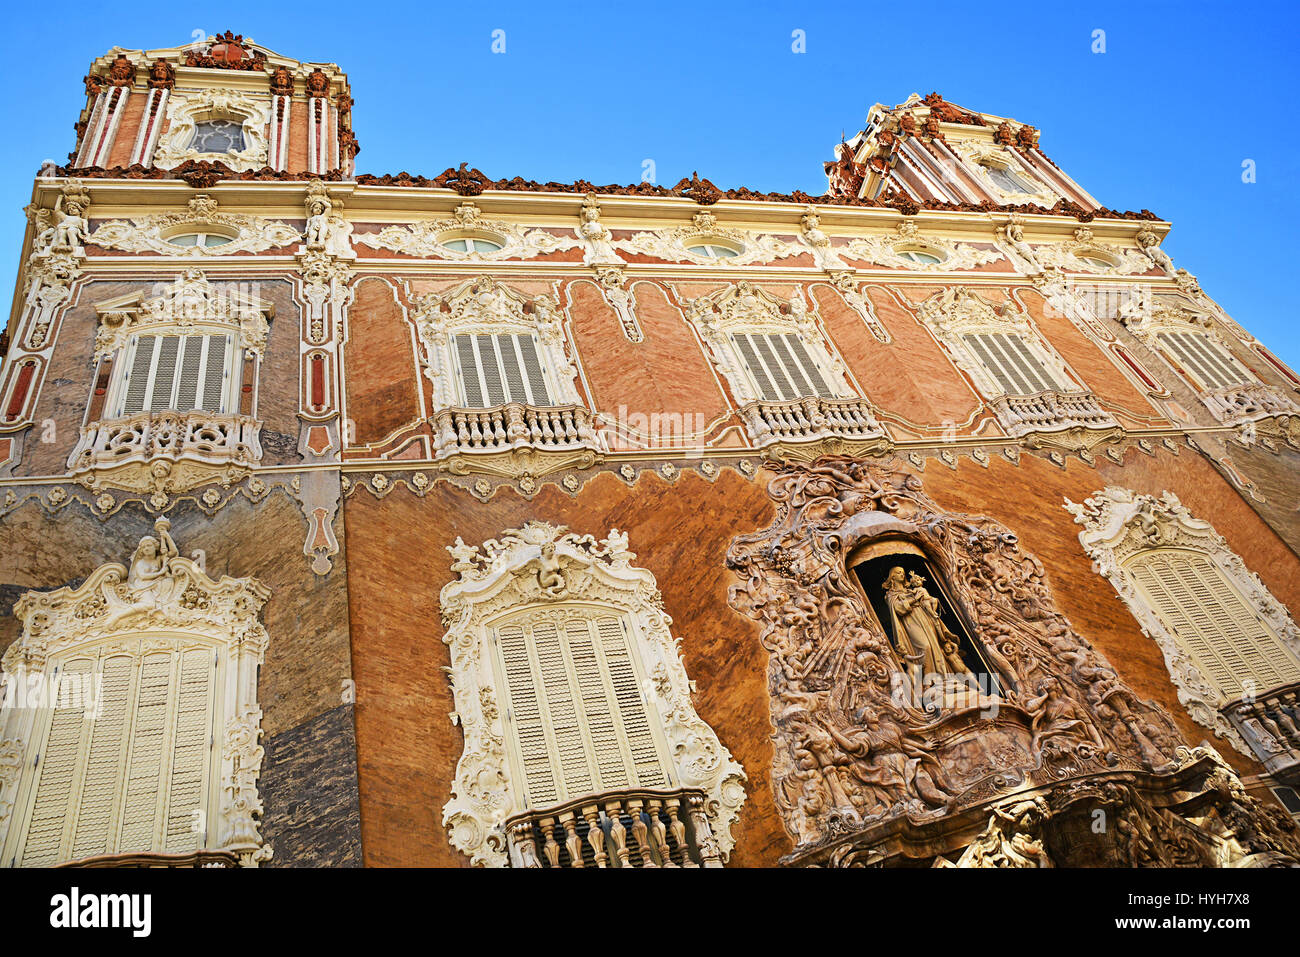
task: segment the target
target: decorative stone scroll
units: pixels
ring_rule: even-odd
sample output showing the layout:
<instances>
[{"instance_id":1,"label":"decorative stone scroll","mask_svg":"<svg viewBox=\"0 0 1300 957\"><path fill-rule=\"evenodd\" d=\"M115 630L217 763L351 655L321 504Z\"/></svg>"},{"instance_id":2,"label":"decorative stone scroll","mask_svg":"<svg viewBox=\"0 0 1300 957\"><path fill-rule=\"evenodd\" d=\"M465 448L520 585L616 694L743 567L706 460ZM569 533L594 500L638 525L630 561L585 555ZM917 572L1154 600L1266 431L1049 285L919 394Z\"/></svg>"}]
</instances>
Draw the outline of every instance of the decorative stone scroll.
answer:
<instances>
[{"instance_id":1,"label":"decorative stone scroll","mask_svg":"<svg viewBox=\"0 0 1300 957\"><path fill-rule=\"evenodd\" d=\"M130 221L114 220L102 223L89 237L89 241L103 247L120 249L130 252L148 252L175 257L219 257L245 253L253 253L293 244L299 240L300 232L284 223L249 214L224 212L219 210L217 202L208 196L201 194L191 199L184 211L155 214L135 218ZM229 236L229 242L211 246L199 245L182 246L171 242L169 237L185 232L214 229Z\"/></svg>"},{"instance_id":2,"label":"decorative stone scroll","mask_svg":"<svg viewBox=\"0 0 1300 957\"><path fill-rule=\"evenodd\" d=\"M725 267L771 262L805 253L808 249L802 244L788 242L772 235L752 233L718 224L716 215L706 209L693 214L691 225L637 233L628 238L614 241L615 248L625 252L649 256L666 261ZM692 245L722 245L735 254L728 256L715 256L696 251Z\"/></svg>"},{"instance_id":3,"label":"decorative stone scroll","mask_svg":"<svg viewBox=\"0 0 1300 957\"><path fill-rule=\"evenodd\" d=\"M1222 709L1227 702L1143 596L1124 566L1126 560L1151 547L1187 549L1207 557L1247 600L1251 608L1296 657L1300 659L1300 631L1286 609L1207 521L1195 518L1172 491L1156 496L1109 485L1078 504L1067 500L1065 506L1080 526L1079 540L1098 573L1109 579L1144 631L1160 648L1181 703L1196 721L1223 738L1244 754L1255 756ZM1270 689L1260 687L1259 695Z\"/></svg>"},{"instance_id":4,"label":"decorative stone scroll","mask_svg":"<svg viewBox=\"0 0 1300 957\"><path fill-rule=\"evenodd\" d=\"M614 529L603 541L542 522L531 521L477 547L460 541L448 548L457 578L443 587L439 600L453 663L450 672L456 710L450 716L464 731L464 748L443 817L452 845L479 865L504 866L508 862L505 821L519 811L502 709L504 690L498 686L492 661L492 623L512 610L537 605L561 608L594 607L622 618L647 678L641 690L651 720L659 722L681 785L706 792L705 810L718 850L724 859L735 844L731 830L745 797L745 772L696 712L691 701L691 686L653 575L632 565L627 536Z\"/></svg>"},{"instance_id":5,"label":"decorative stone scroll","mask_svg":"<svg viewBox=\"0 0 1300 957\"><path fill-rule=\"evenodd\" d=\"M453 217L435 221L421 221L405 225L389 225L376 232L354 233L353 241L375 248L382 248L414 257L476 262L534 258L539 255L584 246L585 242L575 237L558 236L543 229L524 229L508 220L485 218L476 204L466 201L455 209ZM501 248L491 249L457 250L445 244L451 241L466 238L482 238Z\"/></svg>"},{"instance_id":6,"label":"decorative stone scroll","mask_svg":"<svg viewBox=\"0 0 1300 957\"><path fill-rule=\"evenodd\" d=\"M969 269L1003 259L1003 253L997 249L979 249L971 245L932 235L922 235L916 222L905 219L899 223L895 236L874 236L853 239L841 248L844 256L891 268L927 272ZM909 251L927 254L940 261L929 263L910 258L903 254Z\"/></svg>"},{"instance_id":7,"label":"decorative stone scroll","mask_svg":"<svg viewBox=\"0 0 1300 957\"><path fill-rule=\"evenodd\" d=\"M261 712L257 699L257 674L268 644L268 634L258 618L270 592L254 578L210 578L196 561L181 556L164 518L156 520L154 535L143 537L127 565L108 563L92 571L80 586L28 592L15 603L14 614L22 623L22 635L8 647L0 664L8 675L45 676L69 655L102 645L139 655L159 651L211 650L219 656L212 699L221 723L213 728L220 756L219 773L204 804L210 838L210 849L234 852L246 866L270 859L272 851L257 832L263 806L256 786L263 758ZM30 759L19 765L11 759L41 745L34 737L40 708L5 708L0 739L0 847L9 861L18 850L15 812L34 783L36 772Z\"/></svg>"},{"instance_id":8,"label":"decorative stone scroll","mask_svg":"<svg viewBox=\"0 0 1300 957\"><path fill-rule=\"evenodd\" d=\"M1170 717L1156 704L1139 698L1057 609L1041 562L1021 549L1015 533L989 518L945 512L926 496L917 478L897 465L874 465L837 456L808 465L777 465L769 490L778 512L770 528L736 537L726 562L742 579L729 593L733 608L761 623L761 642L768 651L774 743L773 783L776 806L796 844L795 859L850 834L888 833L892 827L922 827L1018 791L1076 776L1123 771L1151 773L1179 765L1182 742ZM846 560L851 553L866 547L878 554L920 553L938 576L997 679L996 686L937 707L921 706L910 692L901 660Z\"/></svg>"},{"instance_id":9,"label":"decorative stone scroll","mask_svg":"<svg viewBox=\"0 0 1300 957\"><path fill-rule=\"evenodd\" d=\"M1128 275L1148 272L1153 266L1152 260L1141 250L1121 247L1097 240L1090 227L1078 227L1073 239L1057 243L1036 245L1033 250L1034 257L1040 267L1055 267L1067 270L1102 275ZM1090 260L1096 260L1107 265L1098 265Z\"/></svg>"}]
</instances>

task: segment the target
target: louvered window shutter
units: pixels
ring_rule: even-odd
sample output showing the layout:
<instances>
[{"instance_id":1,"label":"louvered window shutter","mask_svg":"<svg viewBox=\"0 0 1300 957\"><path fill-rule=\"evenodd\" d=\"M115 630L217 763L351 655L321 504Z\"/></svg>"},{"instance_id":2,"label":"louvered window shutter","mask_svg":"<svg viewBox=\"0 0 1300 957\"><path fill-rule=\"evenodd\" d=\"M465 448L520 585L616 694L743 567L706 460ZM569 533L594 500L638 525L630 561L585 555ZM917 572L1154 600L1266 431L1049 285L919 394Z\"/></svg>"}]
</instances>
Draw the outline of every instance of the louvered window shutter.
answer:
<instances>
[{"instance_id":1,"label":"louvered window shutter","mask_svg":"<svg viewBox=\"0 0 1300 957\"><path fill-rule=\"evenodd\" d=\"M217 413L226 411L226 395L231 375L232 335L146 335L138 337L128 375L121 415L131 415L145 410L154 411L173 409L184 412L199 409Z\"/></svg>"},{"instance_id":2,"label":"louvered window shutter","mask_svg":"<svg viewBox=\"0 0 1300 957\"><path fill-rule=\"evenodd\" d=\"M797 334L734 333L732 340L747 369L761 399L765 401L790 401L813 396L830 397L834 394L830 389L803 342Z\"/></svg>"},{"instance_id":3,"label":"louvered window shutter","mask_svg":"<svg viewBox=\"0 0 1300 957\"><path fill-rule=\"evenodd\" d=\"M464 400L468 408L492 408L509 402L545 406L552 404L546 384L542 365L534 338L528 334L459 334L454 337L455 353L459 364Z\"/></svg>"},{"instance_id":4,"label":"louvered window shutter","mask_svg":"<svg viewBox=\"0 0 1300 957\"><path fill-rule=\"evenodd\" d=\"M551 612L497 627L495 636L501 659L507 720L524 779L518 786L525 807L545 807L579 796L634 787L664 787L672 784L665 753L650 724L651 718L641 694L625 622L621 618L573 616L559 619Z\"/></svg>"},{"instance_id":5,"label":"louvered window shutter","mask_svg":"<svg viewBox=\"0 0 1300 957\"><path fill-rule=\"evenodd\" d=\"M1251 380L1236 364L1220 345L1203 334L1187 332L1159 333L1160 343L1208 389L1213 390L1246 383Z\"/></svg>"},{"instance_id":6,"label":"louvered window shutter","mask_svg":"<svg viewBox=\"0 0 1300 957\"><path fill-rule=\"evenodd\" d=\"M19 862L26 866L40 866L102 854L133 852L185 852L206 844L205 828L212 782L212 750L216 729L216 654L200 647L182 651L154 651L140 658L116 652L99 659L78 658L61 670L61 681L96 679L100 713L91 721L78 701L62 701L53 711L35 769L34 793Z\"/></svg>"},{"instance_id":7,"label":"louvered window shutter","mask_svg":"<svg viewBox=\"0 0 1300 957\"><path fill-rule=\"evenodd\" d=\"M1300 665L1267 624L1257 617L1217 565L1206 556L1185 551L1155 550L1139 553L1126 567L1156 615L1226 700L1242 696L1244 682L1251 681L1257 692L1300 680Z\"/></svg>"},{"instance_id":8,"label":"louvered window shutter","mask_svg":"<svg viewBox=\"0 0 1300 957\"><path fill-rule=\"evenodd\" d=\"M1020 335L1009 333L978 333L964 336L964 341L1006 395L1030 395L1060 389L1059 385Z\"/></svg>"}]
</instances>

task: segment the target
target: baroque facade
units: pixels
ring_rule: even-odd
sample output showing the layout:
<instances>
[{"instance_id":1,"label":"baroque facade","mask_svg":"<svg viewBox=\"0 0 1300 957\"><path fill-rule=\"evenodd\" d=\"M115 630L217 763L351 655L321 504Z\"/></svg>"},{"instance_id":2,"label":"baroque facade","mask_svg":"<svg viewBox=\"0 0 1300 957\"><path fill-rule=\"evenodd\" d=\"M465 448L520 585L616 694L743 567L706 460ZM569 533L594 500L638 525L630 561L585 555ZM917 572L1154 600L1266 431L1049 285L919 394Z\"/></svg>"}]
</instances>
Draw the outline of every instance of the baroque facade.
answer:
<instances>
[{"instance_id":1,"label":"baroque facade","mask_svg":"<svg viewBox=\"0 0 1300 957\"><path fill-rule=\"evenodd\" d=\"M300 63L229 32L192 47L112 51L92 63L73 153L36 177L0 376L0 859L6 865L663 867L668 866L1259 866L1300 863L1300 519L1300 380L1160 249L1169 222L1103 207L1041 150L1034 127L927 96L872 109L867 127L835 148L823 196L720 189L697 174L670 187L494 180L464 163L435 176L358 174L348 79L335 64Z\"/></svg>"}]
</instances>

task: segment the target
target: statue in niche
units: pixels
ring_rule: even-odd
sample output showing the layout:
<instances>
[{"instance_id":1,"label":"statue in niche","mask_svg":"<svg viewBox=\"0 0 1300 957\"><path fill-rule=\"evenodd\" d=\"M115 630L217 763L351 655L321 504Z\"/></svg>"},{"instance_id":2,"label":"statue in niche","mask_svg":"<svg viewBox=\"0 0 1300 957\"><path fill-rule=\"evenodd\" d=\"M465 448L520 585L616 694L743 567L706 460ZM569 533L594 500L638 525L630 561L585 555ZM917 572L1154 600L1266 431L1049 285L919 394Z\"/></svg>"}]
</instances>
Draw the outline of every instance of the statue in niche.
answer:
<instances>
[{"instance_id":1,"label":"statue in niche","mask_svg":"<svg viewBox=\"0 0 1300 957\"><path fill-rule=\"evenodd\" d=\"M892 631L914 688L920 689L931 675L956 675L973 681L974 677L960 656L957 638L942 620L939 601L924 588L924 578L913 570L910 574L897 564L891 568L883 583L885 598L890 612Z\"/></svg>"},{"instance_id":2,"label":"statue in niche","mask_svg":"<svg viewBox=\"0 0 1300 957\"><path fill-rule=\"evenodd\" d=\"M169 533L170 523L167 519L159 518L154 525L156 535L147 535L142 538L131 557L126 582L129 598L133 605L162 605L172 597L171 590L177 584L171 564L179 555L179 549Z\"/></svg>"}]
</instances>

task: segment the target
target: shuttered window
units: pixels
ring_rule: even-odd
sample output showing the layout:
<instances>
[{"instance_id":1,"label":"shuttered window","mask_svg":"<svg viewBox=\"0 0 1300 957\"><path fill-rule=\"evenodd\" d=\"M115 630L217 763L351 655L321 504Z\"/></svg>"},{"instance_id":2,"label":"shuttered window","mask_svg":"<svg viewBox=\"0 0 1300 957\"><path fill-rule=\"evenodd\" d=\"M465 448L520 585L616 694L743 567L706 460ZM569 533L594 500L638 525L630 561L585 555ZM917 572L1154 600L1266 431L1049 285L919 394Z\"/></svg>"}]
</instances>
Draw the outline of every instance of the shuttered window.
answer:
<instances>
[{"instance_id":1,"label":"shuttered window","mask_svg":"<svg viewBox=\"0 0 1300 957\"><path fill-rule=\"evenodd\" d=\"M552 405L535 339L531 334L458 334L453 337L465 407L491 408L510 403L521 403L542 407Z\"/></svg>"},{"instance_id":2,"label":"shuttered window","mask_svg":"<svg viewBox=\"0 0 1300 957\"><path fill-rule=\"evenodd\" d=\"M133 338L124 386L118 414L125 416L144 411L176 410L185 411L200 409L215 413L227 412L229 385L232 377L233 335L142 335Z\"/></svg>"},{"instance_id":3,"label":"shuttered window","mask_svg":"<svg viewBox=\"0 0 1300 957\"><path fill-rule=\"evenodd\" d=\"M1195 552L1161 549L1142 552L1125 565L1155 614L1225 699L1236 699L1244 693L1243 683L1250 681L1257 693L1300 679L1300 665L1265 621L1258 617L1211 558Z\"/></svg>"},{"instance_id":4,"label":"shuttered window","mask_svg":"<svg viewBox=\"0 0 1300 957\"><path fill-rule=\"evenodd\" d=\"M1021 335L1013 333L978 333L963 336L964 342L997 383L1005 395L1032 395L1043 392L1060 390L1061 386L1042 364Z\"/></svg>"},{"instance_id":5,"label":"shuttered window","mask_svg":"<svg viewBox=\"0 0 1300 957\"><path fill-rule=\"evenodd\" d=\"M734 333L731 338L747 370L758 395L765 401L789 401L810 397L830 398L834 396L798 334L782 333Z\"/></svg>"},{"instance_id":6,"label":"shuttered window","mask_svg":"<svg viewBox=\"0 0 1300 957\"><path fill-rule=\"evenodd\" d=\"M211 800L216 719L216 651L192 647L133 655L117 651L73 658L57 668L60 707L54 707L36 758L25 831L17 864L38 867L103 854L135 852L180 853L211 845L217 836L206 833L213 807ZM99 700L98 714L89 718L84 704ZM76 690L90 690L90 699L77 695Z\"/></svg>"},{"instance_id":7,"label":"shuttered window","mask_svg":"<svg viewBox=\"0 0 1300 957\"><path fill-rule=\"evenodd\" d=\"M549 609L545 615L537 614L497 626L493 631L500 673L505 722L523 779L517 783L520 808L542 808L584 795L635 787L673 787L666 753L641 692L640 677L625 619L617 616L563 617Z\"/></svg>"},{"instance_id":8,"label":"shuttered window","mask_svg":"<svg viewBox=\"0 0 1300 957\"><path fill-rule=\"evenodd\" d=\"M1254 380L1236 363L1221 345L1206 335L1192 332L1167 332L1158 334L1159 340L1168 353L1184 368L1188 370L1205 389L1212 390L1250 383Z\"/></svg>"}]
</instances>

